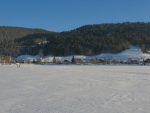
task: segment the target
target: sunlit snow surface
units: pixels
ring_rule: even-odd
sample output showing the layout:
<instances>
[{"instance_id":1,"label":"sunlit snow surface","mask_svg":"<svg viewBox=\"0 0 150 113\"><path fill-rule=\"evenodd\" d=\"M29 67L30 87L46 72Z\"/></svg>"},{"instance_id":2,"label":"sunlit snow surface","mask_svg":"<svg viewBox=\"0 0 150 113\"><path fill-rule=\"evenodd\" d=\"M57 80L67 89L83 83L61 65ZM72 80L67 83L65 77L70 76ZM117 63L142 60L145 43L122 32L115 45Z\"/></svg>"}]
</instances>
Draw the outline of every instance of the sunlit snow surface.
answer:
<instances>
[{"instance_id":1,"label":"sunlit snow surface","mask_svg":"<svg viewBox=\"0 0 150 113\"><path fill-rule=\"evenodd\" d=\"M58 65L50 66L26 65L22 65L21 68L17 68L15 65L7 66L0 66L0 113L150 113L150 66L72 66Z\"/></svg>"},{"instance_id":2,"label":"sunlit snow surface","mask_svg":"<svg viewBox=\"0 0 150 113\"><path fill-rule=\"evenodd\" d=\"M133 59L138 60L143 59L141 60L145 59L143 60L150 59L150 54L146 53L143 53L141 49L138 47L133 46L131 47L130 48L123 51L119 53L114 54L112 53L104 53L96 55L96 58L102 59L106 59L119 60L124 60Z\"/></svg>"}]
</instances>

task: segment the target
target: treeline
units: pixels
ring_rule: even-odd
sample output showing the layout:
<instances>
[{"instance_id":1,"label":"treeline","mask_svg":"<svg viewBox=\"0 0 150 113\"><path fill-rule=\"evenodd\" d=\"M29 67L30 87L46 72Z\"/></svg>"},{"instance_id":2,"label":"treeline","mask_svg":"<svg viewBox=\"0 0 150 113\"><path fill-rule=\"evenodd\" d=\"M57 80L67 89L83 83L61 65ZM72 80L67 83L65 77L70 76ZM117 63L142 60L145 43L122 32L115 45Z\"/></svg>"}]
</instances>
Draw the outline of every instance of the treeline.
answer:
<instances>
[{"instance_id":1,"label":"treeline","mask_svg":"<svg viewBox=\"0 0 150 113\"><path fill-rule=\"evenodd\" d=\"M120 23L116 24L108 24L90 25L84 26L70 31L57 33L53 32L49 32L44 30L38 30L28 29L22 28L20 29L25 29L25 33L22 33L19 28L14 28L17 29L15 33L13 30L7 30L6 28L2 32L0 28L0 39L8 39L13 40L10 42L14 42L17 47L19 47L19 54L37 54L42 50L45 55L51 54L56 56L59 55L73 55L77 54L84 55L90 55L102 53L114 53L119 52L127 48L132 45L140 46L144 52L150 50L150 23ZM8 44L12 49L11 44ZM3 44L1 45L3 45L7 44L2 42ZM6 36L1 35L1 34L5 34ZM10 38L5 38L8 37Z\"/></svg>"}]
</instances>

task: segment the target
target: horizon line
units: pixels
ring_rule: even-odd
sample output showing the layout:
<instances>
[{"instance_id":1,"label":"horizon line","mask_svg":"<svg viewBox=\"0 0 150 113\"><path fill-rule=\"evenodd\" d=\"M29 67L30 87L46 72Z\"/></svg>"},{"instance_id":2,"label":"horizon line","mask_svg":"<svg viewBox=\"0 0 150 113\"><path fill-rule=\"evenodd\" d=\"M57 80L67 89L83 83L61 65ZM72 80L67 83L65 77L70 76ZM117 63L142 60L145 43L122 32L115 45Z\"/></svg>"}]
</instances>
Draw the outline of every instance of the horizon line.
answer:
<instances>
[{"instance_id":1,"label":"horizon line","mask_svg":"<svg viewBox=\"0 0 150 113\"><path fill-rule=\"evenodd\" d=\"M24 26L10 25L0 25L0 27L6 27L19 28L30 29L45 30L51 32L58 32L58 33L71 31L77 29L81 27L87 26L98 25L113 24L118 24L133 23L142 23L146 24L150 23L150 21L145 22L143 21L126 21L122 22L107 22L99 23L95 23L91 24L93 23L89 24L86 24L80 25L77 27L72 28L67 30L63 30L59 31L58 29L58 31L54 30L51 30L47 28L41 27L36 27Z\"/></svg>"}]
</instances>

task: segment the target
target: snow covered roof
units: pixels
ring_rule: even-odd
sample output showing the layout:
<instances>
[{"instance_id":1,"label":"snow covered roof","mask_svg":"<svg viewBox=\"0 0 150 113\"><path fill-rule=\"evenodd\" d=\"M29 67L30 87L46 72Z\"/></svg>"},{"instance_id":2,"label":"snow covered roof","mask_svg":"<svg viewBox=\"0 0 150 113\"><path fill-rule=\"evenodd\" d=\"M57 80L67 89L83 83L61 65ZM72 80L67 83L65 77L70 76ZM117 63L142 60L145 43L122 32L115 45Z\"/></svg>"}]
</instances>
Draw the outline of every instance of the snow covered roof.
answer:
<instances>
[{"instance_id":1,"label":"snow covered roof","mask_svg":"<svg viewBox=\"0 0 150 113\"><path fill-rule=\"evenodd\" d=\"M19 61L24 61L29 62L27 61L33 62L34 60L38 60L36 59L40 57L37 55L38 56L26 55L20 55L22 56L18 56L16 60Z\"/></svg>"}]
</instances>

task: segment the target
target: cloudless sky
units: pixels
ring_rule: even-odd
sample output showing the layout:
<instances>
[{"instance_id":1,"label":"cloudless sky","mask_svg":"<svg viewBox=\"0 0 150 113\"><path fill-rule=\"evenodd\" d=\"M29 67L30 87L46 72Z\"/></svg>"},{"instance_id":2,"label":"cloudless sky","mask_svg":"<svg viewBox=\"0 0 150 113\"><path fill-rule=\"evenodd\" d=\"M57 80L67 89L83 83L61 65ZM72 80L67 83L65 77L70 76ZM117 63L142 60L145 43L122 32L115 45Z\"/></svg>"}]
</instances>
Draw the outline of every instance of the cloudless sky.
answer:
<instances>
[{"instance_id":1,"label":"cloudless sky","mask_svg":"<svg viewBox=\"0 0 150 113\"><path fill-rule=\"evenodd\" d=\"M46 29L52 31L64 31L69 30L88 24L112 23L123 22L138 22L136 21L145 22L149 22L150 20L150 0L0 0L0 26L17 26L22 27L41 28Z\"/></svg>"}]
</instances>

